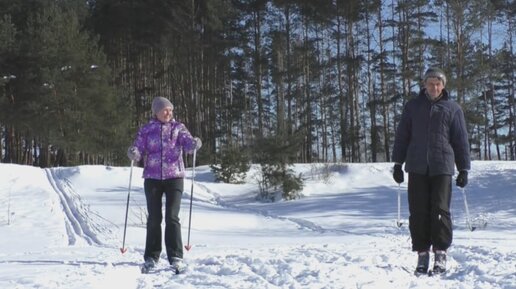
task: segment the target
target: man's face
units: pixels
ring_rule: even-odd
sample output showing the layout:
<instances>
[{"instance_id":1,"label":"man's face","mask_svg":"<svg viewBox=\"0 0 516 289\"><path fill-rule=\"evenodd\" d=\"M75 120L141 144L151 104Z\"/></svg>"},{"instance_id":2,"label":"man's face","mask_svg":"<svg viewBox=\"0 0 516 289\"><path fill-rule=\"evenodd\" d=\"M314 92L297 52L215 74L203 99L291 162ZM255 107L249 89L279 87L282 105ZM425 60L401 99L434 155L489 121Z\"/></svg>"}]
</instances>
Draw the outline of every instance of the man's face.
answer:
<instances>
[{"instance_id":1,"label":"man's face","mask_svg":"<svg viewBox=\"0 0 516 289\"><path fill-rule=\"evenodd\" d=\"M444 88L443 81L438 78L434 77L430 77L425 80L425 81L424 85L427 93L431 100L435 100L441 95L442 91Z\"/></svg>"}]
</instances>

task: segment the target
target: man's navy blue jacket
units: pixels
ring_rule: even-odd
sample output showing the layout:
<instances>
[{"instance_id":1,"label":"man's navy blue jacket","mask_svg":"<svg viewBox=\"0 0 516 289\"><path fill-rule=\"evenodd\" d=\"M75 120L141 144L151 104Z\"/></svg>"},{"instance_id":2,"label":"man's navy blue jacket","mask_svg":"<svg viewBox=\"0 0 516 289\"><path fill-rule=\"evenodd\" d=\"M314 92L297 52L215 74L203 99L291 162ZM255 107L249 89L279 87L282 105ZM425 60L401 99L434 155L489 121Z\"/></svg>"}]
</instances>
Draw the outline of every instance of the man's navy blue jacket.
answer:
<instances>
[{"instance_id":1,"label":"man's navy blue jacket","mask_svg":"<svg viewBox=\"0 0 516 289\"><path fill-rule=\"evenodd\" d=\"M405 168L406 172L432 176L437 175L454 175L454 165L460 170L470 170L470 160L468 136L463 112L459 105L449 99L447 90L443 90L441 99L432 103L427 97L423 88L418 97L408 101L405 106L396 133L392 159L396 163L406 163Z\"/></svg>"}]
</instances>

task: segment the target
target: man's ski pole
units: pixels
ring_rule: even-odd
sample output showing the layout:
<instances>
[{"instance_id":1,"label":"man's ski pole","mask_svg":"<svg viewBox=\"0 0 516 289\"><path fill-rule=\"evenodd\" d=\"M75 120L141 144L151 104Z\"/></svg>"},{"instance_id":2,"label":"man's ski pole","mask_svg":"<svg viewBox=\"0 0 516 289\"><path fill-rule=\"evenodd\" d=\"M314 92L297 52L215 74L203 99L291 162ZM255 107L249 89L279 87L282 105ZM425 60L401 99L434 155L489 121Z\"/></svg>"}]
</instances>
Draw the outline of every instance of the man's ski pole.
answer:
<instances>
[{"instance_id":1,"label":"man's ski pole","mask_svg":"<svg viewBox=\"0 0 516 289\"><path fill-rule=\"evenodd\" d=\"M196 155L196 148L193 153L192 175L191 189L190 196L189 218L188 230L187 239L187 245L185 245L185 249L188 251L191 249L190 240L191 225L192 215L193 195L194 183L195 175Z\"/></svg>"},{"instance_id":2,"label":"man's ski pole","mask_svg":"<svg viewBox=\"0 0 516 289\"><path fill-rule=\"evenodd\" d=\"M466 219L467 225L470 231L474 231L476 228L474 225L473 227L470 220L469 211L466 195L465 190L464 188L461 188L461 190L464 202L465 207Z\"/></svg>"},{"instance_id":3,"label":"man's ski pole","mask_svg":"<svg viewBox=\"0 0 516 289\"><path fill-rule=\"evenodd\" d=\"M135 161L131 160L130 169L129 183L128 188L127 201L126 206L125 221L124 225L123 242L122 246L120 249L121 253L124 254L127 250L127 248L125 248L126 230L127 229L128 213L130 197L131 188L132 178L132 174L134 162Z\"/></svg>"},{"instance_id":4,"label":"man's ski pole","mask_svg":"<svg viewBox=\"0 0 516 289\"><path fill-rule=\"evenodd\" d=\"M398 184L397 199L397 221L396 223L398 227L400 227L404 224L401 221L401 186L402 185Z\"/></svg>"}]
</instances>

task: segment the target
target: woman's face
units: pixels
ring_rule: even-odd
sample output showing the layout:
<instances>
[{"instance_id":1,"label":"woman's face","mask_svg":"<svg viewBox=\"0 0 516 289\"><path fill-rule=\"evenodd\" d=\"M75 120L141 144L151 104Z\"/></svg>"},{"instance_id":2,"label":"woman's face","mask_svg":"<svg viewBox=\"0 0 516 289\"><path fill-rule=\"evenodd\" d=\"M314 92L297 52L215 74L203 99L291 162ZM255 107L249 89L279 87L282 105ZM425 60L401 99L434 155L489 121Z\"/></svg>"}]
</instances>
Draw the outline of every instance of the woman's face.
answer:
<instances>
[{"instance_id":1,"label":"woman's face","mask_svg":"<svg viewBox=\"0 0 516 289\"><path fill-rule=\"evenodd\" d=\"M173 115L173 111L172 107L166 107L164 108L156 114L157 117L159 121L163 122L163 123L171 121Z\"/></svg>"}]
</instances>

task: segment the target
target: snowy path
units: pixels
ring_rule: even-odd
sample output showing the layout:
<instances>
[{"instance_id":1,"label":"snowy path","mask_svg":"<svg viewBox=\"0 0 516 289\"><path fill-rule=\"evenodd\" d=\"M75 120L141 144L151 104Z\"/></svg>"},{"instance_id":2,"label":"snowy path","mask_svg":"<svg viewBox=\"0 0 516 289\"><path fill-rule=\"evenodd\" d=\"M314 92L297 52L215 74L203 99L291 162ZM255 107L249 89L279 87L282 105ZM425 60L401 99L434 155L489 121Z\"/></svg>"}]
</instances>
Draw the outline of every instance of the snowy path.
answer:
<instances>
[{"instance_id":1,"label":"snowy path","mask_svg":"<svg viewBox=\"0 0 516 289\"><path fill-rule=\"evenodd\" d=\"M275 219L277 220L294 223L300 230L306 230L321 233L325 233L331 230L324 229L324 228L310 221L296 218L277 215L269 211L263 209L259 209L255 207L246 207L233 204L231 202L227 201L217 193L211 190L207 186L200 184L196 184L197 187L204 191L213 196L213 201L211 203L224 209L236 211L241 213L245 213L254 214L262 217Z\"/></svg>"},{"instance_id":2,"label":"snowy path","mask_svg":"<svg viewBox=\"0 0 516 289\"><path fill-rule=\"evenodd\" d=\"M512 177L516 172L516 164L478 164L469 188L471 207L474 211L490 214L491 222L485 230L469 231L465 226L461 195L454 195L455 234L453 246L449 250L449 273L442 278L416 277L411 273L416 259L410 248L408 227L395 228L396 203L395 190L379 185L388 181L389 174L379 175L387 165L353 165L332 184L308 183L305 198L291 202L264 203L255 201L253 185L227 185L215 183L208 178L209 168L199 168L201 176L195 186L192 250L184 253L190 270L184 275L173 275L166 268L166 256L162 254L160 265L163 269L153 274L141 275L139 269L143 252L145 231L141 215L144 202L142 179L136 179L132 193L127 244L129 251L122 256L120 250L127 191L127 168L109 168L101 166L86 166L71 168L42 169L0 165L0 184L10 184L0 188L0 200L9 204L16 217L8 226L4 216L0 221L0 288L109 288L116 284L117 288L251 288L280 289L405 288L504 288L516 288L516 223L514 194L516 187ZM190 196L187 192L183 197L183 235L186 236L186 214ZM374 171L376 179L364 181L364 171ZM492 202L491 189L496 189L496 203ZM23 182L25 175L31 175L31 182ZM7 212L3 208L0 217Z\"/></svg>"}]
</instances>

